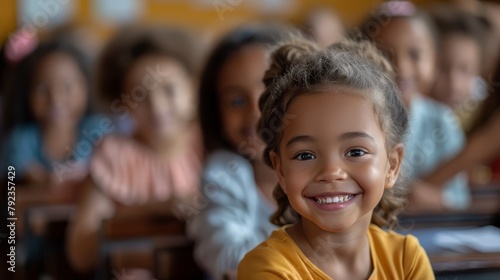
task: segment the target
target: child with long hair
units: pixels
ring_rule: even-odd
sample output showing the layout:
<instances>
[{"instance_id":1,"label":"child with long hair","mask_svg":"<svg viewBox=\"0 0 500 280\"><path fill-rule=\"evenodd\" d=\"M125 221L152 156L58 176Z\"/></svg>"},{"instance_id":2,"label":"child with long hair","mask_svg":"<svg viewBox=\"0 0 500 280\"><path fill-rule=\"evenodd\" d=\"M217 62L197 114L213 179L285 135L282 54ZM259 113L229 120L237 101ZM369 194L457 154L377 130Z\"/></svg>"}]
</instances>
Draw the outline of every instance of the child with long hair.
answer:
<instances>
[{"instance_id":1,"label":"child with long hair","mask_svg":"<svg viewBox=\"0 0 500 280\"><path fill-rule=\"evenodd\" d=\"M225 273L235 270L239 261L251 249L264 240L275 227L267 220L275 207L272 198L272 191L277 180L272 169L265 165L261 156L265 145L257 138L256 127L259 116L258 101L265 89L262 79L268 66L268 47L281 39L284 28L275 24L266 24L262 23L243 26L226 35L215 48L209 58L202 76L200 88L200 117L206 149L209 153L202 178L201 189L204 202L198 213L189 217L188 233L195 241L195 259L209 274L212 279L223 279Z\"/></svg>"},{"instance_id":2,"label":"child with long hair","mask_svg":"<svg viewBox=\"0 0 500 280\"><path fill-rule=\"evenodd\" d=\"M97 264L99 248L99 232L103 220L113 217L129 206L135 206L141 215L162 214L170 214L172 204L179 200L191 198L196 192L201 171L203 152L196 114L196 103L195 92L197 77L197 57L199 53L190 34L182 30L160 26L152 27L140 27L123 28L107 45L100 59L98 84L99 92L110 105L112 111L118 114L118 118L125 118L130 115L134 120L135 128L132 135L110 135L103 140L92 157L86 191L80 202L78 213L71 222L68 231L68 253L70 262L77 271L90 272Z\"/></svg>"},{"instance_id":3,"label":"child with long hair","mask_svg":"<svg viewBox=\"0 0 500 280\"><path fill-rule=\"evenodd\" d=\"M4 144L2 166L12 165L15 169L17 179L26 184L54 185L64 181L81 180L87 173L87 164L94 146L94 142L98 142L108 131L101 129L103 118L91 114L91 77L88 61L84 54L70 43L57 40L52 40L41 44L19 64L15 88L13 92L9 93L6 102L9 102L8 122L6 123L7 137ZM89 134L100 134L97 136L89 140Z\"/></svg>"},{"instance_id":4,"label":"child with long hair","mask_svg":"<svg viewBox=\"0 0 500 280\"><path fill-rule=\"evenodd\" d=\"M273 232L270 237L245 256L238 267L238 279L434 279L433 272L426 254L414 236L403 236L391 231L384 231L380 227L394 226L397 221L396 214L404 208L405 190L399 175L403 160L405 136L408 128L408 116L393 79L390 66L371 44L338 43L321 50L315 43L297 39L293 42L282 45L273 53L272 64L265 77L266 90L259 103L262 114L258 127L259 135L266 144L264 155L266 163L274 169L280 181L273 192L279 208L270 220L282 228Z\"/></svg>"}]
</instances>

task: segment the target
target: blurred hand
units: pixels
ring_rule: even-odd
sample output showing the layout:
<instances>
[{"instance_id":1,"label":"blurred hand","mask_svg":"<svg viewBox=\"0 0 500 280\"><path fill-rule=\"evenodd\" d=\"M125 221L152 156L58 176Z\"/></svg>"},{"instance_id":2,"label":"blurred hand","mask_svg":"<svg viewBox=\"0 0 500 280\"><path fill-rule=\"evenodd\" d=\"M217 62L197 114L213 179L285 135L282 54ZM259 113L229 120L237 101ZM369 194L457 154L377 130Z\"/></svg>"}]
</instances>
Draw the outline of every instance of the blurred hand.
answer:
<instances>
[{"instance_id":1,"label":"blurred hand","mask_svg":"<svg viewBox=\"0 0 500 280\"><path fill-rule=\"evenodd\" d=\"M443 189L439 186L432 185L422 181L415 181L411 186L410 192L408 195L408 199L409 203L406 211L410 213L430 213L441 212L445 210L442 202L443 198Z\"/></svg>"}]
</instances>

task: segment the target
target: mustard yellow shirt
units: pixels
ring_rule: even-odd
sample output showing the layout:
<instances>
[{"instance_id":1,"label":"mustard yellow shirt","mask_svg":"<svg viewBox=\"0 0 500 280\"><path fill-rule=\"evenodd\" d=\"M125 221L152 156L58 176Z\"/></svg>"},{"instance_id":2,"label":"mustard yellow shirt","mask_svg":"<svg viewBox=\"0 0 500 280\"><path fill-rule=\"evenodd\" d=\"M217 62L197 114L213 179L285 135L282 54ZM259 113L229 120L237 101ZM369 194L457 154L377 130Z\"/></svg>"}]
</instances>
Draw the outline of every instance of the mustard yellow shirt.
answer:
<instances>
[{"instance_id":1,"label":"mustard yellow shirt","mask_svg":"<svg viewBox=\"0 0 500 280\"><path fill-rule=\"evenodd\" d=\"M286 226L273 232L270 237L247 254L240 263L238 269L238 279L244 280L249 279L332 279L311 262L303 253L287 232ZM374 269L369 280L394 279L414 279L419 280L436 279L426 253L419 243L416 237L409 235L404 236L391 231L387 232L372 224L369 228L368 235L372 260Z\"/></svg>"}]
</instances>

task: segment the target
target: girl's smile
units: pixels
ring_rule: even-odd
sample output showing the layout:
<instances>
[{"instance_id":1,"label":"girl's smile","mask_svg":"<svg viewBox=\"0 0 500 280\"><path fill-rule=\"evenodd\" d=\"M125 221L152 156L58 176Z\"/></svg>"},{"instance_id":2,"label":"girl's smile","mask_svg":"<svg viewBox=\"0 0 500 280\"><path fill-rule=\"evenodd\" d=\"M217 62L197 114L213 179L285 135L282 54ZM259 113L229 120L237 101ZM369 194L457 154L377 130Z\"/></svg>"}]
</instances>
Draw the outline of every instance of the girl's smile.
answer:
<instances>
[{"instance_id":1,"label":"girl's smile","mask_svg":"<svg viewBox=\"0 0 500 280\"><path fill-rule=\"evenodd\" d=\"M358 199L359 194L341 194L343 195L335 194L320 194L322 195L311 197L306 197L310 199L310 203L314 206L321 210L328 211L332 211L341 210L348 207Z\"/></svg>"}]
</instances>

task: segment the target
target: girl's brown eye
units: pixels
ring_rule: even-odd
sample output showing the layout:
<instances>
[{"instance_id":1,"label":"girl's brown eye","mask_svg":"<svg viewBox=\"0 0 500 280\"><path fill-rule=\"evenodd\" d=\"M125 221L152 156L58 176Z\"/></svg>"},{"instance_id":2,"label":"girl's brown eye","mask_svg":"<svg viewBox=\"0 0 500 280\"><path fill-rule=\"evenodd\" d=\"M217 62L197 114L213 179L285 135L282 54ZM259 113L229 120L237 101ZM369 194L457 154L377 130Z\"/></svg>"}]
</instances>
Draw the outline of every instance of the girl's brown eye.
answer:
<instances>
[{"instance_id":1,"label":"girl's brown eye","mask_svg":"<svg viewBox=\"0 0 500 280\"><path fill-rule=\"evenodd\" d=\"M174 86L169 84L170 85L165 85L163 88L164 91L167 96L169 97L173 96L175 92L174 90Z\"/></svg>"},{"instance_id":2,"label":"girl's brown eye","mask_svg":"<svg viewBox=\"0 0 500 280\"><path fill-rule=\"evenodd\" d=\"M367 153L363 150L359 149L351 149L353 150L349 150L346 154L346 156L351 157L358 157L363 156Z\"/></svg>"},{"instance_id":3,"label":"girl's brown eye","mask_svg":"<svg viewBox=\"0 0 500 280\"><path fill-rule=\"evenodd\" d=\"M419 60L421 56L421 52L418 50L414 49L410 51L410 56L413 61L417 61Z\"/></svg>"},{"instance_id":4,"label":"girl's brown eye","mask_svg":"<svg viewBox=\"0 0 500 280\"><path fill-rule=\"evenodd\" d=\"M230 103L232 107L239 108L244 107L247 103L246 99L243 97L239 97L231 99Z\"/></svg>"},{"instance_id":5,"label":"girl's brown eye","mask_svg":"<svg viewBox=\"0 0 500 280\"><path fill-rule=\"evenodd\" d=\"M301 161L312 160L316 158L312 153L307 152L303 152L298 154L293 158Z\"/></svg>"},{"instance_id":6,"label":"girl's brown eye","mask_svg":"<svg viewBox=\"0 0 500 280\"><path fill-rule=\"evenodd\" d=\"M35 94L39 95L40 96L44 95L45 93L46 95L47 89L47 85L43 83L38 85L37 85L35 89Z\"/></svg>"}]
</instances>

